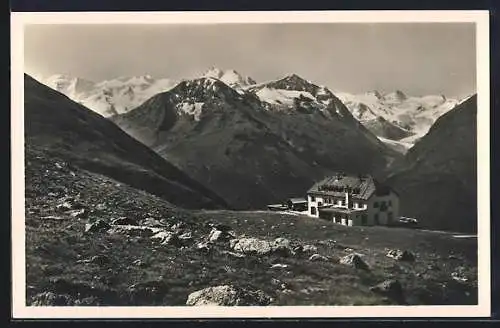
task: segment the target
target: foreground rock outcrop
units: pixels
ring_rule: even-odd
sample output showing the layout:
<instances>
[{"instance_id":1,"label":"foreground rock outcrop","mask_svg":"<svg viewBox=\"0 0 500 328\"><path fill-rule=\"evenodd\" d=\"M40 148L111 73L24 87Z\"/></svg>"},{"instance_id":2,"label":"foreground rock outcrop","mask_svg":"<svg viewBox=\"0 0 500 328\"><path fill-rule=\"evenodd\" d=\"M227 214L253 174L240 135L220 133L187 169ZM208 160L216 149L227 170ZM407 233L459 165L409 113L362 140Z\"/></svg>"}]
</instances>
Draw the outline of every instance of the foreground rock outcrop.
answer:
<instances>
[{"instance_id":1,"label":"foreground rock outcrop","mask_svg":"<svg viewBox=\"0 0 500 328\"><path fill-rule=\"evenodd\" d=\"M262 306L269 305L272 300L273 299L260 290L251 290L228 285L223 285L221 286L209 287L189 294L186 305L195 306L213 305L222 306Z\"/></svg>"}]
</instances>

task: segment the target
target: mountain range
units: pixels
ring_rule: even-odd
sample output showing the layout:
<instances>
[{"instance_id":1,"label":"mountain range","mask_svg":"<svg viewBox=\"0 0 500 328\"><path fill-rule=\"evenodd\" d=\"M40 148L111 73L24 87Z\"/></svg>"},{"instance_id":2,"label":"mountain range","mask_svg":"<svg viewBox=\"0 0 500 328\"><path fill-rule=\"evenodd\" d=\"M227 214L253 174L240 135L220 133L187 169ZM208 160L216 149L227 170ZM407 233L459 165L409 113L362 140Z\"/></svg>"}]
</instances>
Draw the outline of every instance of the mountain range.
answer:
<instances>
[{"instance_id":1,"label":"mountain range","mask_svg":"<svg viewBox=\"0 0 500 328\"><path fill-rule=\"evenodd\" d=\"M400 90L387 93L372 91L360 94L353 94L340 91L333 92L346 106L354 117L390 147L400 152L406 152L415 142L425 134L436 119L457 105L460 101L453 99L449 99L442 95L409 96ZM156 94L170 90L179 83L186 80L177 80L166 78L155 79L148 75L129 77L120 77L95 83L81 78L57 74L43 80L42 82L78 102L106 117L125 113L137 107ZM312 99L311 94L293 89L267 88L262 86L275 83L279 81L272 81L258 84L255 80L234 70L224 70L212 67L198 77L203 78L216 78L240 93L253 92L262 100L276 109L283 108L300 97Z\"/></svg>"},{"instance_id":2,"label":"mountain range","mask_svg":"<svg viewBox=\"0 0 500 328\"><path fill-rule=\"evenodd\" d=\"M263 208L266 204L302 194L311 184L334 171L362 172L374 175L394 186L401 198L402 214L422 219L423 226L437 229L475 231L476 189L475 116L477 109L475 96L459 101L440 96L411 97L400 91L385 94L377 91L356 95L330 91L327 87L318 85L295 74L290 74L275 80L259 83L232 70L228 71L212 68L197 78L182 80L176 83L165 79L155 80L150 77L124 78L107 82L108 86L116 86L114 95L131 83L144 91L142 97L164 83L165 91L156 93L133 109L107 112L107 122L113 122L129 135L159 155L165 163L173 166L198 184L199 192L216 203L236 209L250 209ZM60 78L57 88L71 98L93 93L102 83L94 83L79 79ZM116 99L109 96L108 105Z\"/></svg>"},{"instance_id":3,"label":"mountain range","mask_svg":"<svg viewBox=\"0 0 500 328\"><path fill-rule=\"evenodd\" d=\"M186 208L226 208L226 202L217 195L162 158L153 151L128 135L111 122L65 96L38 82L26 74L24 78L25 137L27 153L48 158L61 158L75 166L97 174L101 174L163 198L169 203ZM80 88L80 82L73 85Z\"/></svg>"},{"instance_id":4,"label":"mountain range","mask_svg":"<svg viewBox=\"0 0 500 328\"><path fill-rule=\"evenodd\" d=\"M398 154L387 147L356 120L338 98L329 91L292 74L281 79L242 90L231 87L219 79L207 77L183 81L169 91L156 95L138 107L127 113L110 117L122 129L223 197L232 207L237 209L264 208L266 204L301 194L318 179L335 170L352 170L358 172L375 172L383 170ZM291 94L296 96L289 100Z\"/></svg>"}]
</instances>

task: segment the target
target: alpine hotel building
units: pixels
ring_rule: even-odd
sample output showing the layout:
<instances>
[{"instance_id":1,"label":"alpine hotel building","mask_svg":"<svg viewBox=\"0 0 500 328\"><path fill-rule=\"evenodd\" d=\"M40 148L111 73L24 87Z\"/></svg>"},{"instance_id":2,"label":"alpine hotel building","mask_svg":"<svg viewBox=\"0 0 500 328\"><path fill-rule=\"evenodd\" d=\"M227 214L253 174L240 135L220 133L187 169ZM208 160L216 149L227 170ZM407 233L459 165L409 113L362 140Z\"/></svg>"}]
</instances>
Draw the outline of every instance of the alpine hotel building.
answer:
<instances>
[{"instance_id":1,"label":"alpine hotel building","mask_svg":"<svg viewBox=\"0 0 500 328\"><path fill-rule=\"evenodd\" d=\"M389 225L398 219L399 212L399 197L397 193L389 187L378 182L372 176L354 175L347 175L342 173L338 173L319 182L312 186L307 192L308 214L313 217L316 217L340 224L351 226Z\"/></svg>"}]
</instances>

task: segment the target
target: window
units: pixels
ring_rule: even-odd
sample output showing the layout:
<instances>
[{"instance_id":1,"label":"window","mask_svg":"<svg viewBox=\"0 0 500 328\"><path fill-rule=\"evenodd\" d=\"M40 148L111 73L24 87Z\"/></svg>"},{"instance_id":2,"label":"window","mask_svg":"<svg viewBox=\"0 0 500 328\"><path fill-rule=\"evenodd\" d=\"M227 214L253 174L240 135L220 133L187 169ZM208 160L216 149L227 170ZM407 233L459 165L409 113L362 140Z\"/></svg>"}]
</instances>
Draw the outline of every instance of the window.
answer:
<instances>
[{"instance_id":1,"label":"window","mask_svg":"<svg viewBox=\"0 0 500 328\"><path fill-rule=\"evenodd\" d=\"M317 207L321 207L323 204L323 203L319 201L317 205L319 206Z\"/></svg>"},{"instance_id":2,"label":"window","mask_svg":"<svg viewBox=\"0 0 500 328\"><path fill-rule=\"evenodd\" d=\"M392 202L390 199L388 202L389 207L390 206L392 206Z\"/></svg>"},{"instance_id":3,"label":"window","mask_svg":"<svg viewBox=\"0 0 500 328\"><path fill-rule=\"evenodd\" d=\"M315 196L310 196L311 198L311 202L315 202Z\"/></svg>"},{"instance_id":4,"label":"window","mask_svg":"<svg viewBox=\"0 0 500 328\"><path fill-rule=\"evenodd\" d=\"M379 223L379 218L378 213L374 215L374 221L375 225L378 225Z\"/></svg>"},{"instance_id":5,"label":"window","mask_svg":"<svg viewBox=\"0 0 500 328\"><path fill-rule=\"evenodd\" d=\"M378 202L374 202L374 206L373 204L374 208L378 208Z\"/></svg>"},{"instance_id":6,"label":"window","mask_svg":"<svg viewBox=\"0 0 500 328\"><path fill-rule=\"evenodd\" d=\"M311 215L316 215L316 207L311 207Z\"/></svg>"}]
</instances>

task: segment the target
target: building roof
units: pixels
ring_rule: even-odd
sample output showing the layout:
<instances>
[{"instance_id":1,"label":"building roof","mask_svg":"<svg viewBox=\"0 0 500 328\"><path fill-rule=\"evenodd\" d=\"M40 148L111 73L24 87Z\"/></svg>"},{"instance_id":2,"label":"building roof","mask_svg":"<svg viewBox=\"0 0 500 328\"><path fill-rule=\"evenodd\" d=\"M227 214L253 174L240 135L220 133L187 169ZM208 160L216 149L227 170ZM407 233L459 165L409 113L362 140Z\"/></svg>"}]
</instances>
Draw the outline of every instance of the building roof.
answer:
<instances>
[{"instance_id":1,"label":"building roof","mask_svg":"<svg viewBox=\"0 0 500 328\"><path fill-rule=\"evenodd\" d=\"M378 182L371 175L349 175L341 173L337 173L322 180L314 184L308 191L308 193L342 197L348 192L356 199L367 200L375 193L378 195L384 195L391 191L389 187Z\"/></svg>"},{"instance_id":2,"label":"building roof","mask_svg":"<svg viewBox=\"0 0 500 328\"><path fill-rule=\"evenodd\" d=\"M299 203L307 203L307 200L304 198L291 198L286 201L288 201L294 204Z\"/></svg>"}]
</instances>

